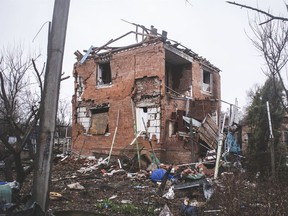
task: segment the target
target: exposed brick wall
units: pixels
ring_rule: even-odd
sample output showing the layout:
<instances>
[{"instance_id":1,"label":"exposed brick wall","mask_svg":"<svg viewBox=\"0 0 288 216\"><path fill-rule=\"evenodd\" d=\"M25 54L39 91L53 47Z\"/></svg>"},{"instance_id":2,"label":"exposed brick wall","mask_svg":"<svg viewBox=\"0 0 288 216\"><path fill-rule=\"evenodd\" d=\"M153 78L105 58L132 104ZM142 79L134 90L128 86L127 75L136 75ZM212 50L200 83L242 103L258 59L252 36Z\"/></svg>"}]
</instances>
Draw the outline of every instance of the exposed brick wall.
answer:
<instances>
[{"instance_id":1,"label":"exposed brick wall","mask_svg":"<svg viewBox=\"0 0 288 216\"><path fill-rule=\"evenodd\" d=\"M212 72L212 79L213 83L212 85L213 87L212 94L206 93L203 91L202 90L202 71L201 69L202 67L199 62L195 61L194 61L192 65L193 69L192 79L193 85L193 95L195 99L204 99L208 96L216 99L220 99L221 97L220 75L219 72L213 71Z\"/></svg>"},{"instance_id":2,"label":"exposed brick wall","mask_svg":"<svg viewBox=\"0 0 288 216\"><path fill-rule=\"evenodd\" d=\"M109 136L97 135L83 135L83 128L79 124L73 124L73 149L80 151L86 154L90 154L94 151L99 151L103 153L109 153L112 142L115 129L118 110L119 108L119 120L117 133L114 144L113 153L117 153L118 152L131 143L134 138L134 127L131 103L131 99L134 88L134 80L145 76L149 77L152 76L161 79L163 78L164 64L160 64L164 60L162 48L162 44L153 44L143 48L134 49L112 55L110 63L112 74L112 86L101 88L96 88L96 73L97 63L92 59L88 60L82 65L76 65L75 73L84 78L84 84L85 86L81 102L76 102L74 99L74 106L78 103L84 104L91 107L94 105L105 103L109 103ZM139 144L149 147L149 143L141 141L144 139L139 138ZM75 115L73 121L75 123L76 120ZM73 114L76 115L75 109Z\"/></svg>"},{"instance_id":3,"label":"exposed brick wall","mask_svg":"<svg viewBox=\"0 0 288 216\"><path fill-rule=\"evenodd\" d=\"M192 109L190 115L194 118L201 120L202 119L209 113L211 113L217 111L219 116L221 112L221 83L220 76L219 72L213 71L212 74L212 80L213 84L212 85L213 89L211 94L207 93L202 90L202 73L201 66L199 62L195 61L193 64L193 72L192 76L193 88L193 98L196 100L191 103Z\"/></svg>"},{"instance_id":4,"label":"exposed brick wall","mask_svg":"<svg viewBox=\"0 0 288 216\"><path fill-rule=\"evenodd\" d=\"M131 97L138 101L140 93L151 95L151 90L160 92L160 96L154 102L160 106L161 112L161 134L159 142L153 141L153 147L159 156L161 160L173 163L182 163L191 162L191 151L184 148L184 141L177 139L168 137L168 130L167 123L171 117L171 113L180 110L186 110L187 99L183 98L175 99L166 94L165 85L165 54L162 42L159 42L145 46L131 49L111 54L110 63L112 75L112 85L99 88L96 84L97 58L93 59L88 59L81 65L76 63L74 69L74 76L82 76L84 83L84 91L79 102L75 96L73 98L73 119L72 140L73 150L86 155L93 154L93 152L108 154L111 146L116 125L118 109L120 114L116 136L113 150L113 154L121 154L126 149L133 149L136 145L128 146L134 138L134 126L131 102ZM179 91L187 91L182 86L188 86L192 81L193 89L193 94L194 102L190 101L190 111L189 115L197 119L203 119L206 114L220 108L219 103L211 102L211 98L220 98L220 77L219 73L213 73L213 96L205 94L200 90L201 88L202 77L200 64L195 60L192 64L192 73L184 73L179 79L181 83L179 86ZM110 135L88 135L84 134L85 130L83 126L77 122L77 115L76 108L79 106L87 106L87 117L89 117L89 108L102 104L109 103L109 118L108 122ZM138 141L140 147L150 148L150 143L141 136ZM141 89L141 85L135 85L135 80L143 80L144 85L152 85ZM186 72L191 71L191 67L187 63ZM77 85L75 82L75 93L77 89Z\"/></svg>"}]
</instances>

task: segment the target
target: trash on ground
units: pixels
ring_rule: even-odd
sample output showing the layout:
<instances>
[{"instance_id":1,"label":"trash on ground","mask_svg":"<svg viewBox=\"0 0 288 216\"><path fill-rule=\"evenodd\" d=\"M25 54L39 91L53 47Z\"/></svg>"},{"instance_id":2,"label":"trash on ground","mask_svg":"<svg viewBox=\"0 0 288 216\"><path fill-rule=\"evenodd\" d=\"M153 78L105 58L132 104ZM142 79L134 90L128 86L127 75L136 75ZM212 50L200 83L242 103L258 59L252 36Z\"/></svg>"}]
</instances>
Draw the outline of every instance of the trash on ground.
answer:
<instances>
[{"instance_id":1,"label":"trash on ground","mask_svg":"<svg viewBox=\"0 0 288 216\"><path fill-rule=\"evenodd\" d=\"M80 185L80 183L78 182L70 184L69 184L66 186L70 189L81 190L85 189L84 186Z\"/></svg>"}]
</instances>

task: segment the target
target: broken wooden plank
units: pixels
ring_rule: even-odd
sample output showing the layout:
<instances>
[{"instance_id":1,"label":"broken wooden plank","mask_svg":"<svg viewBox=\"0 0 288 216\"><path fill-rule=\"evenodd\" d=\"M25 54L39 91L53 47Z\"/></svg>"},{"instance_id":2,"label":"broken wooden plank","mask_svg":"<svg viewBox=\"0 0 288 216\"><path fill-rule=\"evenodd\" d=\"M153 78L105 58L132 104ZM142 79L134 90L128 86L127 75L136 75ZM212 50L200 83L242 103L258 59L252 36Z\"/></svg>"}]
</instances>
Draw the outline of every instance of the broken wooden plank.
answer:
<instances>
[{"instance_id":1,"label":"broken wooden plank","mask_svg":"<svg viewBox=\"0 0 288 216\"><path fill-rule=\"evenodd\" d=\"M115 130L114 133L112 142L108 158L108 164L109 164L112 152L114 145L117 132L119 120L119 112L120 112L118 108L118 110L117 117Z\"/></svg>"},{"instance_id":2,"label":"broken wooden plank","mask_svg":"<svg viewBox=\"0 0 288 216\"><path fill-rule=\"evenodd\" d=\"M138 141L137 139L139 135L140 135L142 131L139 131L141 132L137 134L137 123L135 117L135 112L134 103L131 97L131 104L132 112L134 127L134 137L135 135L134 141L135 139L134 143L136 141L137 154L139 167L139 170L141 170L140 152L139 151ZM132 144L133 143L129 144L132 145Z\"/></svg>"},{"instance_id":3,"label":"broken wooden plank","mask_svg":"<svg viewBox=\"0 0 288 216\"><path fill-rule=\"evenodd\" d=\"M197 131L200 137L200 139L204 141L210 148L215 149L217 148L218 142L218 135L219 129L217 125L214 121L212 117L208 114L203 121L201 126ZM223 133L223 139L225 139L225 135Z\"/></svg>"},{"instance_id":4,"label":"broken wooden plank","mask_svg":"<svg viewBox=\"0 0 288 216\"><path fill-rule=\"evenodd\" d=\"M129 145L133 145L137 139L141 134L143 131L139 131L138 134L137 133L135 137ZM137 152L139 152L138 150Z\"/></svg>"}]
</instances>

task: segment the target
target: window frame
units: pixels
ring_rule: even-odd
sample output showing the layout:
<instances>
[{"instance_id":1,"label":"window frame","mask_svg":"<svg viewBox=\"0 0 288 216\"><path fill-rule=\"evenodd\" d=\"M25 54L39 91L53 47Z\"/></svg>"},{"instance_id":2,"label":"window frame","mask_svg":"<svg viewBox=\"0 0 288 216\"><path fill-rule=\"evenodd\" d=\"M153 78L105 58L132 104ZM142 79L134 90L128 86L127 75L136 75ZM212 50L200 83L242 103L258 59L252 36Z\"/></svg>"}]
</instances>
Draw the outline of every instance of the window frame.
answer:
<instances>
[{"instance_id":1,"label":"window frame","mask_svg":"<svg viewBox=\"0 0 288 216\"><path fill-rule=\"evenodd\" d=\"M211 95L213 88L213 72L209 69L205 67L202 67L201 72L202 76L201 89L203 92L210 93ZM209 75L209 79L208 77Z\"/></svg>"},{"instance_id":2,"label":"window frame","mask_svg":"<svg viewBox=\"0 0 288 216\"><path fill-rule=\"evenodd\" d=\"M96 76L96 86L99 87L108 86L112 85L112 72L111 68L110 61L106 62L99 62L97 63ZM103 74L106 74L104 78L103 80Z\"/></svg>"}]
</instances>

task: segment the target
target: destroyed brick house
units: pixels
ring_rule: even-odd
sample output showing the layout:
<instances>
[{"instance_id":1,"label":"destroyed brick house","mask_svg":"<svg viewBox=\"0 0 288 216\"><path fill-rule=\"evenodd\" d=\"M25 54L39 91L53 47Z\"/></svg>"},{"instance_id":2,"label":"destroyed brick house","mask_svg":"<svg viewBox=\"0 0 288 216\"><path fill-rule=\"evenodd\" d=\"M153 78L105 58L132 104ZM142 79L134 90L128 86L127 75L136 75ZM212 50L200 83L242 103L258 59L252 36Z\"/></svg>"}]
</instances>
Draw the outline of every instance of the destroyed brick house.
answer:
<instances>
[{"instance_id":1,"label":"destroyed brick house","mask_svg":"<svg viewBox=\"0 0 288 216\"><path fill-rule=\"evenodd\" d=\"M221 94L220 89L220 70L209 62L181 44L167 38L167 32L158 33L156 28L148 29L142 26L137 26L142 28L143 32L132 31L99 47L91 46L84 56L78 50L74 53L77 58L73 73L75 80L75 93L73 97L72 150L83 155L104 154L112 153L112 155L133 155L138 150L146 149L155 152L160 161L172 163L183 163L195 161L200 157L210 148L216 148L217 127L219 119ZM205 138L205 128L203 134L198 128L204 119L214 125L207 129L215 133L214 140L209 141L210 136ZM126 46L112 47L113 43L129 35L136 35L136 43Z\"/></svg>"}]
</instances>

